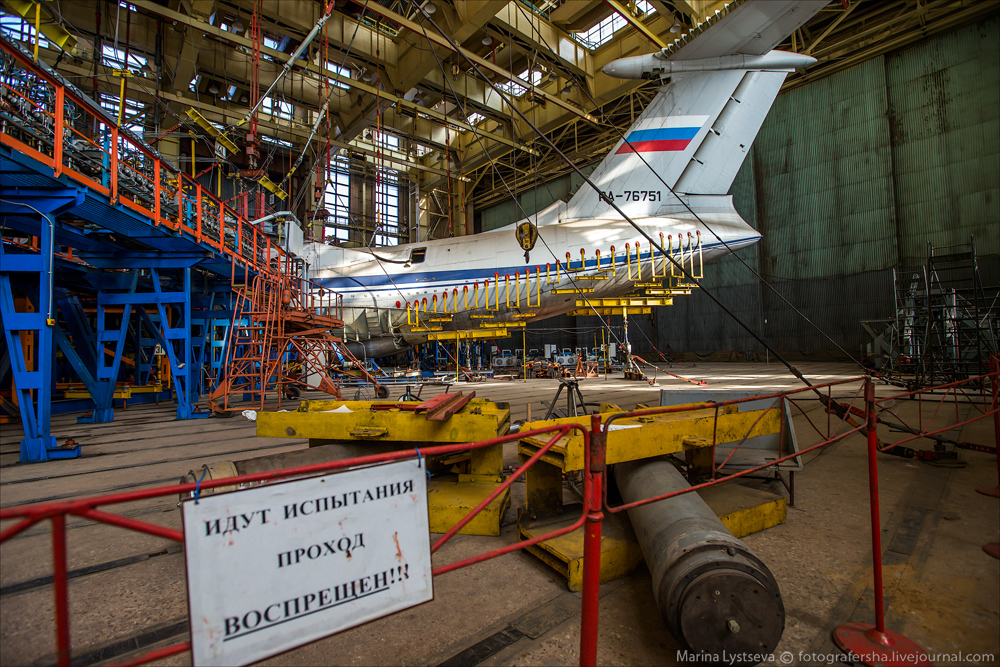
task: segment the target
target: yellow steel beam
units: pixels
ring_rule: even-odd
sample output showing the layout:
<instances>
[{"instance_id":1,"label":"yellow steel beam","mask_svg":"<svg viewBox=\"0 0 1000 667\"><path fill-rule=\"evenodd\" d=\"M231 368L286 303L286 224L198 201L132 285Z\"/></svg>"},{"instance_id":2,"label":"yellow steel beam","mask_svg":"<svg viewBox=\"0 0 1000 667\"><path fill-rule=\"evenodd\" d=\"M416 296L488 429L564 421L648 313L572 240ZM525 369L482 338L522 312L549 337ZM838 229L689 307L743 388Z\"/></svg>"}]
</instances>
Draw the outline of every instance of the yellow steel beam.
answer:
<instances>
[{"instance_id":1,"label":"yellow steel beam","mask_svg":"<svg viewBox=\"0 0 1000 667\"><path fill-rule=\"evenodd\" d=\"M526 326L526 322L481 322L480 325L485 329L494 329L517 328L521 328Z\"/></svg>"},{"instance_id":2,"label":"yellow steel beam","mask_svg":"<svg viewBox=\"0 0 1000 667\"><path fill-rule=\"evenodd\" d=\"M510 336L505 327L501 329L484 330L482 329L455 331L434 333L428 334L428 340L439 341L469 340L478 339L483 339L504 338Z\"/></svg>"},{"instance_id":3,"label":"yellow steel beam","mask_svg":"<svg viewBox=\"0 0 1000 667\"><path fill-rule=\"evenodd\" d=\"M257 436L262 437L303 438L326 440L369 440L375 442L433 442L443 444L481 441L497 437L498 433L506 433L509 423L509 409L501 409L496 403L483 399L473 399L464 407L447 421L428 421L425 415L403 410L372 410L372 402L360 401L303 401L297 412L259 412L257 418ZM346 407L349 412L332 412Z\"/></svg>"},{"instance_id":4,"label":"yellow steel beam","mask_svg":"<svg viewBox=\"0 0 1000 667\"><path fill-rule=\"evenodd\" d=\"M666 297L620 297L618 298L597 298L588 300L577 300L575 304L577 308L589 307L591 306L599 308L603 307L618 308L636 308L660 306L668 306L673 304L673 299Z\"/></svg>"},{"instance_id":5,"label":"yellow steel beam","mask_svg":"<svg viewBox=\"0 0 1000 667\"><path fill-rule=\"evenodd\" d=\"M427 30L426 35L427 40L441 47L458 53L485 71L491 71L502 77L510 80L531 91L537 96L543 97L548 101L589 121L595 123L600 121L581 109L538 87L503 68L460 47L453 47L448 39L433 30ZM376 3L369 6L368 10L391 20L420 35L425 35L424 27Z\"/></svg>"},{"instance_id":6,"label":"yellow steel beam","mask_svg":"<svg viewBox=\"0 0 1000 667\"><path fill-rule=\"evenodd\" d=\"M572 311L567 315L576 317L589 316L593 316L596 309L596 314L603 316L621 315L621 309L617 308L596 308L592 310L586 308ZM647 307L642 307L638 308L629 308L628 310L630 315L638 315L651 314L653 308Z\"/></svg>"},{"instance_id":7,"label":"yellow steel beam","mask_svg":"<svg viewBox=\"0 0 1000 667\"><path fill-rule=\"evenodd\" d=\"M474 129L471 125L452 118L443 113L423 107L358 80L349 78L325 67L301 59L293 63L295 67L305 70L316 76L325 76L360 91L379 96L394 103L398 108L404 107L452 126L472 131ZM226 31L207 23L157 4L149 0L130 0L137 8L150 13L191 27L224 41L250 49L254 46L250 40L240 35ZM500 135L490 134L488 138L535 155L534 150L529 145L513 141ZM289 54L262 45L259 52L274 57L280 62L287 61Z\"/></svg>"},{"instance_id":8,"label":"yellow steel beam","mask_svg":"<svg viewBox=\"0 0 1000 667\"><path fill-rule=\"evenodd\" d=\"M653 32L646 27L641 20L632 15L625 6L616 0L605 0L605 2L613 7L616 11L620 15L643 35L655 44L661 49L667 47L667 43L662 40Z\"/></svg>"},{"instance_id":9,"label":"yellow steel beam","mask_svg":"<svg viewBox=\"0 0 1000 667\"><path fill-rule=\"evenodd\" d=\"M607 464L642 459L679 452L696 447L699 438L710 445L713 440L717 443L739 442L749 433L749 437L779 433L782 422L780 409L738 412L731 406L720 410L716 424L715 409L706 409L639 417L617 419L613 424L615 428L608 433L607 450ZM566 471L580 470L583 466L583 437L572 432L559 440L541 460ZM525 438L519 442L518 450L520 454L530 456L537 452L546 442L546 438ZM583 423L580 418L569 418L527 423L520 427L522 431L558 424L571 423ZM611 415L602 415L603 420Z\"/></svg>"},{"instance_id":10,"label":"yellow steel beam","mask_svg":"<svg viewBox=\"0 0 1000 667\"><path fill-rule=\"evenodd\" d=\"M58 23L55 18L43 3L30 0L4 0L3 4L19 17L33 25L37 10L40 22L39 30L51 42L73 55L78 40Z\"/></svg>"},{"instance_id":11,"label":"yellow steel beam","mask_svg":"<svg viewBox=\"0 0 1000 667\"><path fill-rule=\"evenodd\" d=\"M89 391L82 389L68 389L64 391L64 397L68 399L91 399L92 397ZM131 399L132 390L129 386L125 388L117 389L116 390L113 395L114 399Z\"/></svg>"}]
</instances>

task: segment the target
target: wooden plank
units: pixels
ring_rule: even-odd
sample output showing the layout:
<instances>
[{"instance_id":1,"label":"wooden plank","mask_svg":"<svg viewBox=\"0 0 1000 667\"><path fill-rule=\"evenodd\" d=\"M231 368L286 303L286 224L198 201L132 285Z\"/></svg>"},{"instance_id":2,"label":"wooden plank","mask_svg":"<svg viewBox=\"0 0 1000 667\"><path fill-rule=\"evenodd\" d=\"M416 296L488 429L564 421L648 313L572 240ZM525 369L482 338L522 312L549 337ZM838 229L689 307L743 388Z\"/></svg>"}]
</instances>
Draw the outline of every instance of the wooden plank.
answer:
<instances>
[{"instance_id":1,"label":"wooden plank","mask_svg":"<svg viewBox=\"0 0 1000 667\"><path fill-rule=\"evenodd\" d=\"M445 421L462 409L471 399L475 397L476 392L472 391L469 395L464 395L460 392L456 394L443 394L446 396L452 396L451 400L446 402L434 409L427 411L427 421Z\"/></svg>"}]
</instances>

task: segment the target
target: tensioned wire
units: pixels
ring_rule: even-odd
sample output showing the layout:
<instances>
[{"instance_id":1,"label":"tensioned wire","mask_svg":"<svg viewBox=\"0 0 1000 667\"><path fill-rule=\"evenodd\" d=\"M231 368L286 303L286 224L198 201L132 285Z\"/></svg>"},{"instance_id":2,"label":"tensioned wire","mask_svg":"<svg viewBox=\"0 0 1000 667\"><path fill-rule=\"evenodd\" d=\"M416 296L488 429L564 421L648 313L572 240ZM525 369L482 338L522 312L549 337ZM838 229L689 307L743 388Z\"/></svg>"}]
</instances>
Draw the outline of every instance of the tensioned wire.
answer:
<instances>
[{"instance_id":1,"label":"tensioned wire","mask_svg":"<svg viewBox=\"0 0 1000 667\"><path fill-rule=\"evenodd\" d=\"M663 249L662 245L652 238L638 225L586 175L561 150L514 105L510 107L520 119L531 127L545 144L571 167L583 180L588 185L598 193L599 197L626 221L649 243L654 247L681 272L684 277L698 286L702 291L707 296L766 350L785 366L797 378L809 387L814 387L794 366L776 351L759 335L737 315L730 310L713 292L702 285L701 281L694 277L686 268ZM423 20L428 21L443 38L447 40L453 51L461 55L470 66L495 92L499 93L495 84L487 78L481 70L441 28L434 21L432 17L421 17L421 26L426 35L426 30L423 26ZM820 391L815 392L825 399ZM416 5L415 0L410 0L411 4Z\"/></svg>"},{"instance_id":2,"label":"tensioned wire","mask_svg":"<svg viewBox=\"0 0 1000 667\"><path fill-rule=\"evenodd\" d=\"M489 161L491 166L524 219L531 219L509 185L484 144L482 138L475 125L469 121L465 108L462 104L456 104L466 121L473 129L473 135ZM588 306L607 328L618 344L623 342L612 330L610 323L603 318L583 291L579 294L586 302ZM430 48L440 69L445 76L443 77L456 101L460 99L442 63L435 50ZM485 80L501 97L507 101L512 110L516 110L514 105L500 89L491 81L487 79L481 71L476 68L477 74ZM538 238L555 261L562 262L550 248L539 229ZM417 10L416 14L425 38L429 41L423 22L423 13ZM572 285L577 289L582 289L568 271L566 274ZM539 132L536 126L525 119L528 124L535 132ZM457 49L451 39L446 37L451 45ZM440 32L439 28L431 21L432 25ZM524 120L523 113L517 112Z\"/></svg>"},{"instance_id":3,"label":"tensioned wire","mask_svg":"<svg viewBox=\"0 0 1000 667\"><path fill-rule=\"evenodd\" d=\"M778 291L739 255L735 253L721 236L696 213L685 200L678 195L656 170L652 168L639 151L636 151L620 128L610 121L604 112L603 108L599 106L586 88L572 72L567 72L574 82L584 93L590 102L623 142L633 149L633 154L638 157L647 168L668 190L698 222L702 225L746 268L768 289L805 321L857 365L863 368L861 363ZM534 27L534 23L529 21L539 41L551 50L543 35ZM524 15L524 10L515 2L519 11Z\"/></svg>"}]
</instances>

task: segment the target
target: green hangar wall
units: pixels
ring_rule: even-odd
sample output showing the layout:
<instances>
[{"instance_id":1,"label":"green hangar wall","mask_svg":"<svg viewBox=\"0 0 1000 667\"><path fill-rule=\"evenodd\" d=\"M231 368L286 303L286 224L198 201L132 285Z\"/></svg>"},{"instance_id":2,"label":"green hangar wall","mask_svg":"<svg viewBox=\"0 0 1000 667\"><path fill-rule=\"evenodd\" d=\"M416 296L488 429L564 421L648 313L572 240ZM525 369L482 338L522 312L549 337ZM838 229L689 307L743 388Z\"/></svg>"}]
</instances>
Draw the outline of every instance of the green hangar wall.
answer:
<instances>
[{"instance_id":1,"label":"green hangar wall","mask_svg":"<svg viewBox=\"0 0 1000 667\"><path fill-rule=\"evenodd\" d=\"M734 257L706 266L706 285L779 351L858 350L865 340L859 320L893 316L892 268L923 264L930 244L938 246L968 243L974 237L984 278L995 286L1000 276L1000 14L932 38L924 43L866 61L849 69L779 95L731 189L737 210L764 235L762 241L739 255L775 289L766 288ZM759 351L762 347L704 296L695 294L657 312L652 323L660 347L680 352Z\"/></svg>"},{"instance_id":2,"label":"green hangar wall","mask_svg":"<svg viewBox=\"0 0 1000 667\"><path fill-rule=\"evenodd\" d=\"M779 95L731 189L737 211L764 235L759 244L739 252L740 259L769 282L767 288L734 256L706 265L705 286L777 351L814 353L841 348L856 356L866 339L859 321L893 316L893 269L923 264L929 243L938 246L975 242L984 279L995 286L1000 278L1000 12L981 21L938 35L920 44L887 54ZM649 349L649 340L666 353L742 352L759 356L764 348L698 289L691 296L677 297L672 307L655 309L652 315L630 318L630 327L642 328L631 336L635 350ZM518 197L529 214L581 186L574 174ZM560 346L591 345L591 340L577 339L568 329L599 326L597 317L565 318L530 325L558 332ZM482 229L495 228L521 217L512 201L482 211Z\"/></svg>"}]
</instances>

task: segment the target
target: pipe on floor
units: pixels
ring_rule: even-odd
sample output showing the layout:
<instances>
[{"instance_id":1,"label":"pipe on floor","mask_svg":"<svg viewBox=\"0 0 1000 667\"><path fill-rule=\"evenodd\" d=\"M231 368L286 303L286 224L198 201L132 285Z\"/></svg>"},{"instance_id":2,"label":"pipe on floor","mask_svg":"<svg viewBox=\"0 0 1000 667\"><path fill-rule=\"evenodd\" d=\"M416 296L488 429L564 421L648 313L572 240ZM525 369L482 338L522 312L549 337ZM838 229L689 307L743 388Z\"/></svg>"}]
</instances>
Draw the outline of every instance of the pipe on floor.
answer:
<instances>
[{"instance_id":1,"label":"pipe on floor","mask_svg":"<svg viewBox=\"0 0 1000 667\"><path fill-rule=\"evenodd\" d=\"M762 561L741 541L732 536L715 514L695 492L627 510L653 580L654 597L663 618L674 637L694 653L721 655L725 651L725 662L753 664L764 660L763 655L773 651L782 635L785 619L784 607L776 581ZM616 464L613 473L624 500L629 503L689 487L685 478L667 458L657 458Z\"/></svg>"}]
</instances>

